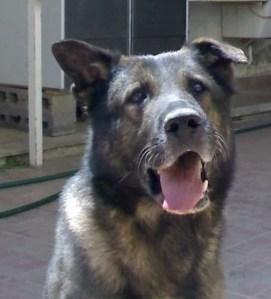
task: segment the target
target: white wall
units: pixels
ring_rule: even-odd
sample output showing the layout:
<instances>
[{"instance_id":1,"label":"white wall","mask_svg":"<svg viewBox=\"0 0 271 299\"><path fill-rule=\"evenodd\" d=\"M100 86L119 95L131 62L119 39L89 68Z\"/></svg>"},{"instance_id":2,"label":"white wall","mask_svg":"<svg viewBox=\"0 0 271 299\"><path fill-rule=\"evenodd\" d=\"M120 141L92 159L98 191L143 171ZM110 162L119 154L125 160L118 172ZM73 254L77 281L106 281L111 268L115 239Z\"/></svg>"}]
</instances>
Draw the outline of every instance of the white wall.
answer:
<instances>
[{"instance_id":1,"label":"white wall","mask_svg":"<svg viewBox=\"0 0 271 299\"><path fill-rule=\"evenodd\" d=\"M271 12L271 0L264 6L255 3L250 10L248 5L248 3L242 5L237 3L233 4L217 3L209 3L204 1L200 2L189 2L189 27L188 40L191 41L196 38L201 36L212 37L218 40L225 40L238 47L241 47L248 55L248 46L249 44L252 50L251 64L247 65L241 65L236 67L236 74L241 77L252 76L262 74L271 73L271 38L267 39L258 38L261 36L271 37L271 19L256 17L255 13L270 16ZM255 12L252 14L251 9Z\"/></svg>"},{"instance_id":2,"label":"white wall","mask_svg":"<svg viewBox=\"0 0 271 299\"><path fill-rule=\"evenodd\" d=\"M212 37L216 39L221 40L223 35L221 35L222 29L221 25L222 23L222 7L221 3L209 3L203 2L205 3L190 2L189 7L189 26L188 40L191 41L196 38L204 36L208 37Z\"/></svg>"},{"instance_id":3,"label":"white wall","mask_svg":"<svg viewBox=\"0 0 271 299\"><path fill-rule=\"evenodd\" d=\"M0 84L7 84L28 86L27 62L27 0L0 0ZM43 87L61 88L61 73L59 68L53 58L51 52L51 44L55 41L62 39L61 21L62 23L61 14L61 0L43 0L42 30L43 48L42 47L43 55Z\"/></svg>"}]
</instances>

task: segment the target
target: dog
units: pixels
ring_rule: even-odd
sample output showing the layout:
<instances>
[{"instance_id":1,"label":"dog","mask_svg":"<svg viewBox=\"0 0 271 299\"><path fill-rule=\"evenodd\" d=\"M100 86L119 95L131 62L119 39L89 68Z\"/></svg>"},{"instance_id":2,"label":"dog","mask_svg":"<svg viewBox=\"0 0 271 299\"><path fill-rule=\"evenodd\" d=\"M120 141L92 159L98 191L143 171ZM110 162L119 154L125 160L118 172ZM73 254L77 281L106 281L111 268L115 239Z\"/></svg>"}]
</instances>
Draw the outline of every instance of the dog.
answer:
<instances>
[{"instance_id":1,"label":"dog","mask_svg":"<svg viewBox=\"0 0 271 299\"><path fill-rule=\"evenodd\" d=\"M184 46L179 51L163 53L157 55L127 56L91 45L82 41L66 40L53 44L52 51L62 69L74 81L72 90L76 98L87 99L91 127L82 166L76 175L67 182L61 196L54 251L49 267L44 294L45 299L223 299L223 273L220 260L220 251L223 228L223 209L234 171L234 142L231 130L230 98L234 91L232 63L246 63L247 59L242 50L209 38L200 38Z\"/></svg>"}]
</instances>

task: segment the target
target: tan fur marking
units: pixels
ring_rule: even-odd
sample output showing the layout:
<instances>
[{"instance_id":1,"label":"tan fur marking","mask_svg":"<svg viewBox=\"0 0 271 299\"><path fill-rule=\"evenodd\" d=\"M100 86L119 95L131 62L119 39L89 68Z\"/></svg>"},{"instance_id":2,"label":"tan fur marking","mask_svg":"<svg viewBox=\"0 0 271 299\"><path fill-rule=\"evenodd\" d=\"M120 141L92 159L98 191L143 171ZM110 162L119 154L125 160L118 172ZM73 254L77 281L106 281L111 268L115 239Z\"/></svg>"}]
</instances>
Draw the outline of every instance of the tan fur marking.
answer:
<instances>
[{"instance_id":1,"label":"tan fur marking","mask_svg":"<svg viewBox=\"0 0 271 299\"><path fill-rule=\"evenodd\" d=\"M138 205L136 211L135 216L138 221L143 223L147 225L151 228L153 228L157 227L157 224L162 213L162 210L158 203L154 203L147 199L142 199Z\"/></svg>"},{"instance_id":2,"label":"tan fur marking","mask_svg":"<svg viewBox=\"0 0 271 299\"><path fill-rule=\"evenodd\" d=\"M111 289L114 292L120 290L124 285L124 279L118 268L114 258L112 258L112 253L107 251L109 245L106 241L101 232L96 233L97 227L96 227L92 216L86 213L86 209L80 205L80 202L74 197L69 197L65 202L65 206L64 206L68 222L70 229L74 232L81 242L81 246L86 250L86 253L89 258L88 263L89 261L90 266Z\"/></svg>"}]
</instances>

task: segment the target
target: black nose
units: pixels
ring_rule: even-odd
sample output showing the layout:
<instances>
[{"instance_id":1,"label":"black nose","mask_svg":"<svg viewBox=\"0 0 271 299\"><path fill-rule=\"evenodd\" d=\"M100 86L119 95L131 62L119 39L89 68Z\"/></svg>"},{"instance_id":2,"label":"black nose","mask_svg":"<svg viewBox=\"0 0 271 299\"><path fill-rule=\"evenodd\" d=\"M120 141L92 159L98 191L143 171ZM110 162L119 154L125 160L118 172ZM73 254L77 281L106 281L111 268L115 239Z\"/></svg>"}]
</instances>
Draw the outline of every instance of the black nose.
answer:
<instances>
[{"instance_id":1,"label":"black nose","mask_svg":"<svg viewBox=\"0 0 271 299\"><path fill-rule=\"evenodd\" d=\"M192 111L188 110L190 111L179 112L176 114L172 114L172 116L170 116L171 112L168 116L165 121L164 128L166 132L166 133L171 134L169 133L176 134L182 131L188 131L186 130L192 131L196 131L202 124L202 118L198 113L191 110Z\"/></svg>"}]
</instances>

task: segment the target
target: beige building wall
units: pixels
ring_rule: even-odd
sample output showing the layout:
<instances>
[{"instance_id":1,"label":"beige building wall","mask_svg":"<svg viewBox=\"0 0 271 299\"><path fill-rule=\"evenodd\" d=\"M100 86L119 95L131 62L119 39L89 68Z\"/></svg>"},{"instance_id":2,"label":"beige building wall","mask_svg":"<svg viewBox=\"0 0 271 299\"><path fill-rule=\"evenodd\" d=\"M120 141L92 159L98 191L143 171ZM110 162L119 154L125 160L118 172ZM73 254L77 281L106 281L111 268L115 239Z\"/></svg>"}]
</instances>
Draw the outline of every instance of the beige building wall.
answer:
<instances>
[{"instance_id":1,"label":"beige building wall","mask_svg":"<svg viewBox=\"0 0 271 299\"><path fill-rule=\"evenodd\" d=\"M201 36L205 36L212 37L219 40L225 41L242 48L246 53L249 58L250 63L245 66L238 66L236 72L238 77L248 77L258 75L271 74L271 1L267 1L266 4L256 4L239 1L230 4L223 2L209 3L212 1L189 1L188 38L189 41Z\"/></svg>"}]
</instances>

